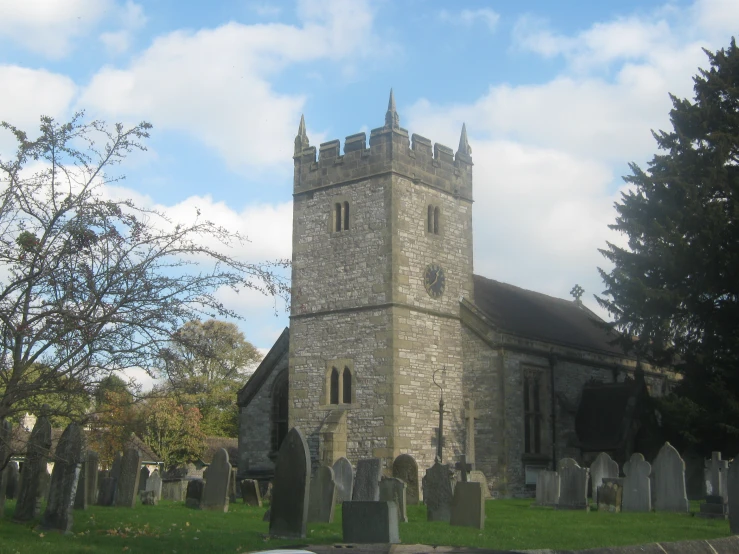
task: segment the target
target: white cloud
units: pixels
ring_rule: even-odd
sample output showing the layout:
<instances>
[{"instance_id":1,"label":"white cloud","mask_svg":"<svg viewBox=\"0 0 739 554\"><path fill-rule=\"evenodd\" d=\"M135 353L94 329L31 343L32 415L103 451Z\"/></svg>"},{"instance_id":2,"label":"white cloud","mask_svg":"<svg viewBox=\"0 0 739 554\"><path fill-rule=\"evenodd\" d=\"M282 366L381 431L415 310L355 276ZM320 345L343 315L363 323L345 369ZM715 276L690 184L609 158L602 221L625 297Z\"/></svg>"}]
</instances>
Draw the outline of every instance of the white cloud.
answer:
<instances>
[{"instance_id":1,"label":"white cloud","mask_svg":"<svg viewBox=\"0 0 739 554\"><path fill-rule=\"evenodd\" d=\"M124 6L118 8L117 13L117 19L121 28L116 31L108 31L101 34L99 38L110 55L119 55L128 51L133 40L135 32L143 27L147 20L142 7L140 5L128 0Z\"/></svg>"},{"instance_id":2,"label":"white cloud","mask_svg":"<svg viewBox=\"0 0 739 554\"><path fill-rule=\"evenodd\" d=\"M459 12L452 12L445 10L441 10L438 15L439 19L446 22L469 27L478 22L480 22L488 27L490 31L494 31L498 24L500 17L498 13L491 9L487 8L481 8L476 10L464 9Z\"/></svg>"}]
</instances>

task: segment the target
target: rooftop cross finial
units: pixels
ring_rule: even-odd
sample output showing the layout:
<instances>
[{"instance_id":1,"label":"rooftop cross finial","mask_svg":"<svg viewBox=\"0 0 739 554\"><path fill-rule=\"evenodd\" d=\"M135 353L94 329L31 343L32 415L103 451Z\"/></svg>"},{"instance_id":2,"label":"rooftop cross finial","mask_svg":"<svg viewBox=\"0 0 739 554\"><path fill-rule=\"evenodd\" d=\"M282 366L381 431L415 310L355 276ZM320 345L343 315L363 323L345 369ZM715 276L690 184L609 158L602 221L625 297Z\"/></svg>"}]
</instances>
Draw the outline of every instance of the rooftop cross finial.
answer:
<instances>
[{"instance_id":1,"label":"rooftop cross finial","mask_svg":"<svg viewBox=\"0 0 739 554\"><path fill-rule=\"evenodd\" d=\"M387 111L385 117L385 127L394 128L399 128L399 116L396 110L394 96L392 88L391 88Z\"/></svg>"},{"instance_id":2,"label":"rooftop cross finial","mask_svg":"<svg viewBox=\"0 0 739 554\"><path fill-rule=\"evenodd\" d=\"M575 302L580 303L580 298L585 291L584 290L579 284L576 284L569 293L575 298Z\"/></svg>"},{"instance_id":3,"label":"rooftop cross finial","mask_svg":"<svg viewBox=\"0 0 739 554\"><path fill-rule=\"evenodd\" d=\"M465 155L470 156L472 151L471 147L469 145L467 135L466 126L463 122L459 144L458 151Z\"/></svg>"},{"instance_id":4,"label":"rooftop cross finial","mask_svg":"<svg viewBox=\"0 0 739 554\"><path fill-rule=\"evenodd\" d=\"M308 137L307 136L304 115L301 114L301 118L298 133L295 139L295 144L294 155L298 156L304 148L306 148L310 146Z\"/></svg>"}]
</instances>

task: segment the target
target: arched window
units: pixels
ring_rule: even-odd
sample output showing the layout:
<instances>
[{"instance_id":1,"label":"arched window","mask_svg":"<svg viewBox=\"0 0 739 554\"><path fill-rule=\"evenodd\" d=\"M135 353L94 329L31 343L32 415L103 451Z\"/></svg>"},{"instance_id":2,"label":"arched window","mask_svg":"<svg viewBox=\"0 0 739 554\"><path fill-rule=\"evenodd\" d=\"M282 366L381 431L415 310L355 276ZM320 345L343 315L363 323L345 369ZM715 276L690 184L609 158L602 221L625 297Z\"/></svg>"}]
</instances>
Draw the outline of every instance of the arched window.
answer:
<instances>
[{"instance_id":1,"label":"arched window","mask_svg":"<svg viewBox=\"0 0 739 554\"><path fill-rule=\"evenodd\" d=\"M523 397L524 419L524 449L526 453L541 453L541 430L542 417L540 397L540 380L538 376L526 376L524 379Z\"/></svg>"},{"instance_id":2,"label":"arched window","mask_svg":"<svg viewBox=\"0 0 739 554\"><path fill-rule=\"evenodd\" d=\"M330 404L339 404L339 373L336 367L333 367L331 371L330 382Z\"/></svg>"},{"instance_id":3,"label":"arched window","mask_svg":"<svg viewBox=\"0 0 739 554\"><path fill-rule=\"evenodd\" d=\"M344 221L343 230L348 230L349 228L350 213L349 209L349 205L348 201L345 201L343 207L344 205L344 209L343 220Z\"/></svg>"},{"instance_id":4,"label":"arched window","mask_svg":"<svg viewBox=\"0 0 739 554\"><path fill-rule=\"evenodd\" d=\"M428 208L427 225L427 229L428 233L433 233L433 217L434 209L432 205L429 205Z\"/></svg>"},{"instance_id":5,"label":"arched window","mask_svg":"<svg viewBox=\"0 0 739 554\"><path fill-rule=\"evenodd\" d=\"M347 404L351 404L352 388L352 376L350 371L348 367L345 367L343 371L343 388L342 403Z\"/></svg>"},{"instance_id":6,"label":"arched window","mask_svg":"<svg viewBox=\"0 0 739 554\"><path fill-rule=\"evenodd\" d=\"M439 218L440 212L439 207L435 207L434 209L433 226L433 233L438 235L439 233Z\"/></svg>"},{"instance_id":7,"label":"arched window","mask_svg":"<svg viewBox=\"0 0 739 554\"><path fill-rule=\"evenodd\" d=\"M288 432L288 416L289 406L288 402L289 388L288 374L286 370L279 376L278 376L273 387L272 400L272 451L277 452Z\"/></svg>"},{"instance_id":8,"label":"arched window","mask_svg":"<svg viewBox=\"0 0 739 554\"><path fill-rule=\"evenodd\" d=\"M338 232L342 230L342 208L341 203L336 203L334 207L335 214L335 222L334 231Z\"/></svg>"}]
</instances>

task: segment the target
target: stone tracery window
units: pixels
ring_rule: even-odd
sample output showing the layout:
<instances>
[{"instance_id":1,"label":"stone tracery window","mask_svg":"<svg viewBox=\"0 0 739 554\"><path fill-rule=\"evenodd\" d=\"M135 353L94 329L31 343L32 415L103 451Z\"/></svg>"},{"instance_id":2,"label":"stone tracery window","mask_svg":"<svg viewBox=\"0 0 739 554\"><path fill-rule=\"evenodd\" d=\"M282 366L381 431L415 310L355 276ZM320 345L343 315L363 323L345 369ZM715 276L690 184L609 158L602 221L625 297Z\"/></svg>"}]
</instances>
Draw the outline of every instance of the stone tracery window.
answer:
<instances>
[{"instance_id":1,"label":"stone tracery window","mask_svg":"<svg viewBox=\"0 0 739 554\"><path fill-rule=\"evenodd\" d=\"M325 404L331 405L352 404L354 400L354 386L353 365L350 360L333 360L329 365L327 369L326 382L326 389Z\"/></svg>"}]
</instances>

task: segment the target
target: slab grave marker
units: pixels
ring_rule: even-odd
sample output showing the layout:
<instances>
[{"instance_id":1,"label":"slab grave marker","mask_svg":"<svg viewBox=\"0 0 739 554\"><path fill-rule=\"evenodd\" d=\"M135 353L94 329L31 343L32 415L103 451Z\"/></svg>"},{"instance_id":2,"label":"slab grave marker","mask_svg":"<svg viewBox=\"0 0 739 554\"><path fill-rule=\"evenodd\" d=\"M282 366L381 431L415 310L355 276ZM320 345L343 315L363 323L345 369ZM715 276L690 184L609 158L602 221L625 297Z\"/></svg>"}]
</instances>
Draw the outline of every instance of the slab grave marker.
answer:
<instances>
[{"instance_id":1,"label":"slab grave marker","mask_svg":"<svg viewBox=\"0 0 739 554\"><path fill-rule=\"evenodd\" d=\"M453 497L454 483L454 473L448 466L436 461L426 472L422 482L424 502L427 507L427 521L442 521L449 522L451 517L451 505Z\"/></svg>"},{"instance_id":2,"label":"slab grave marker","mask_svg":"<svg viewBox=\"0 0 739 554\"><path fill-rule=\"evenodd\" d=\"M576 460L572 458L561 458L557 466L557 471L559 472L563 469L569 467L576 467L574 466L580 467Z\"/></svg>"},{"instance_id":3,"label":"slab grave marker","mask_svg":"<svg viewBox=\"0 0 739 554\"><path fill-rule=\"evenodd\" d=\"M597 506L599 511L615 513L621 512L622 507L623 487L623 478L604 478L602 483L598 488L597 496L598 500Z\"/></svg>"},{"instance_id":4,"label":"slab grave marker","mask_svg":"<svg viewBox=\"0 0 739 554\"><path fill-rule=\"evenodd\" d=\"M241 480L241 492L244 503L250 506L262 507L262 500L259 485L257 481L249 479Z\"/></svg>"},{"instance_id":5,"label":"slab grave marker","mask_svg":"<svg viewBox=\"0 0 739 554\"><path fill-rule=\"evenodd\" d=\"M406 511L407 499L407 484L401 479L393 477L382 477L380 483L380 502L387 501L394 502L398 511L398 522L409 522Z\"/></svg>"},{"instance_id":6,"label":"slab grave marker","mask_svg":"<svg viewBox=\"0 0 739 554\"><path fill-rule=\"evenodd\" d=\"M666 442L660 450L652 465L652 472L654 476L655 494L655 510L660 511L689 512L689 503L686 492L685 473L685 464L676 449Z\"/></svg>"},{"instance_id":7,"label":"slab grave marker","mask_svg":"<svg viewBox=\"0 0 739 554\"><path fill-rule=\"evenodd\" d=\"M136 448L128 448L122 456L120 466L120 476L117 482L115 504L118 507L124 507L133 508L136 503L138 492L138 483L140 475L140 468L142 461L142 455Z\"/></svg>"},{"instance_id":8,"label":"slab grave marker","mask_svg":"<svg viewBox=\"0 0 739 554\"><path fill-rule=\"evenodd\" d=\"M450 525L472 527L479 529L484 529L485 514L484 509L484 495L481 484L476 482L462 482L456 484L451 507Z\"/></svg>"},{"instance_id":9,"label":"slab grave marker","mask_svg":"<svg viewBox=\"0 0 739 554\"><path fill-rule=\"evenodd\" d=\"M153 492L157 502L161 500L162 494L162 479L159 470L154 470L149 477L147 481L147 486L146 490Z\"/></svg>"},{"instance_id":10,"label":"slab grave marker","mask_svg":"<svg viewBox=\"0 0 739 554\"><path fill-rule=\"evenodd\" d=\"M189 478L187 481L187 486L185 500L186 507L200 510L202 501L205 482L203 479L197 478Z\"/></svg>"},{"instance_id":11,"label":"slab grave marker","mask_svg":"<svg viewBox=\"0 0 739 554\"><path fill-rule=\"evenodd\" d=\"M558 503L560 494L560 478L558 472L547 470L541 470L538 474L536 488L536 505L540 506L553 507Z\"/></svg>"},{"instance_id":12,"label":"slab grave marker","mask_svg":"<svg viewBox=\"0 0 739 554\"><path fill-rule=\"evenodd\" d=\"M3 420L0 425L0 466L1 468L10 457L10 443L12 432L12 424L7 420ZM10 462L4 469L0 470L0 518L4 516L5 503L8 485Z\"/></svg>"},{"instance_id":13,"label":"slab grave marker","mask_svg":"<svg viewBox=\"0 0 739 554\"><path fill-rule=\"evenodd\" d=\"M378 458L368 458L366 459L360 459L357 463L357 467L352 496L352 500L357 501L379 501L379 483L381 476L381 460Z\"/></svg>"},{"instance_id":14,"label":"slab grave marker","mask_svg":"<svg viewBox=\"0 0 739 554\"><path fill-rule=\"evenodd\" d=\"M419 479L418 466L416 460L409 454L402 454L395 458L392 467L392 476L402 480L407 484L406 493L406 500L408 505L416 505L420 502L419 485Z\"/></svg>"},{"instance_id":15,"label":"slab grave marker","mask_svg":"<svg viewBox=\"0 0 739 554\"><path fill-rule=\"evenodd\" d=\"M229 488L228 492L229 496L229 503L236 503L237 493L237 483L236 476L238 471L238 467L232 467L231 470L229 480Z\"/></svg>"},{"instance_id":16,"label":"slab grave marker","mask_svg":"<svg viewBox=\"0 0 739 554\"><path fill-rule=\"evenodd\" d=\"M208 471L208 477L205 483L200 507L205 510L228 512L229 503L229 489L232 473L232 468L230 464L228 452L223 448L219 448L214 455Z\"/></svg>"},{"instance_id":17,"label":"slab grave marker","mask_svg":"<svg viewBox=\"0 0 739 554\"><path fill-rule=\"evenodd\" d=\"M306 440L297 428L293 427L288 433L283 442L278 453L273 482L270 515L269 534L273 536L292 538L305 538L308 510L310 483L310 454Z\"/></svg>"},{"instance_id":18,"label":"slab grave marker","mask_svg":"<svg viewBox=\"0 0 739 554\"><path fill-rule=\"evenodd\" d=\"M730 532L733 536L739 534L739 462L736 457L729 467L726 476L727 483L728 503Z\"/></svg>"},{"instance_id":19,"label":"slab grave marker","mask_svg":"<svg viewBox=\"0 0 739 554\"><path fill-rule=\"evenodd\" d=\"M626 464L624 464L624 486L622 500L622 512L647 512L651 511L651 484L649 476L651 472L651 466L640 453L634 453Z\"/></svg>"},{"instance_id":20,"label":"slab grave marker","mask_svg":"<svg viewBox=\"0 0 739 554\"><path fill-rule=\"evenodd\" d=\"M590 468L592 495L595 504L598 505L597 492L598 488L602 483L604 478L619 478L619 470L618 463L613 460L607 453L601 452L598 455L591 465Z\"/></svg>"},{"instance_id":21,"label":"slab grave marker","mask_svg":"<svg viewBox=\"0 0 739 554\"><path fill-rule=\"evenodd\" d=\"M326 466L320 466L311 479L310 486L308 516L308 522L332 523L334 516L334 507L336 503L336 486L332 467Z\"/></svg>"},{"instance_id":22,"label":"slab grave marker","mask_svg":"<svg viewBox=\"0 0 739 554\"><path fill-rule=\"evenodd\" d=\"M29 521L38 517L40 513L40 505L44 474L48 474L46 467L51 445L51 425L48 418L45 414L48 410L42 410L42 415L37 419L28 441L26 458L21 474L17 501L13 518L17 521Z\"/></svg>"},{"instance_id":23,"label":"slab grave marker","mask_svg":"<svg viewBox=\"0 0 739 554\"><path fill-rule=\"evenodd\" d=\"M397 507L391 502L369 501L345 501L342 506L342 533L344 542L361 544L374 543L395 544L400 543L397 515Z\"/></svg>"},{"instance_id":24,"label":"slab grave marker","mask_svg":"<svg viewBox=\"0 0 739 554\"><path fill-rule=\"evenodd\" d=\"M557 509L589 510L589 505L587 497L587 493L589 477L589 472L587 468L583 468L576 464L569 464L561 465L558 473L560 478L560 492L559 499L556 505Z\"/></svg>"},{"instance_id":25,"label":"slab grave marker","mask_svg":"<svg viewBox=\"0 0 739 554\"><path fill-rule=\"evenodd\" d=\"M352 499L354 478L352 464L344 457L339 457L334 463L332 468L334 473L334 479L336 484L337 494L337 503L339 504Z\"/></svg>"},{"instance_id":26,"label":"slab grave marker","mask_svg":"<svg viewBox=\"0 0 739 554\"><path fill-rule=\"evenodd\" d=\"M138 490L140 492L146 490L147 481L150 475L150 470L146 467L142 467L140 470Z\"/></svg>"},{"instance_id":27,"label":"slab grave marker","mask_svg":"<svg viewBox=\"0 0 739 554\"><path fill-rule=\"evenodd\" d=\"M95 505L97 499L98 479L99 456L97 452L90 450L88 450L86 454L84 470L85 474L85 481L86 503L88 506Z\"/></svg>"}]
</instances>

